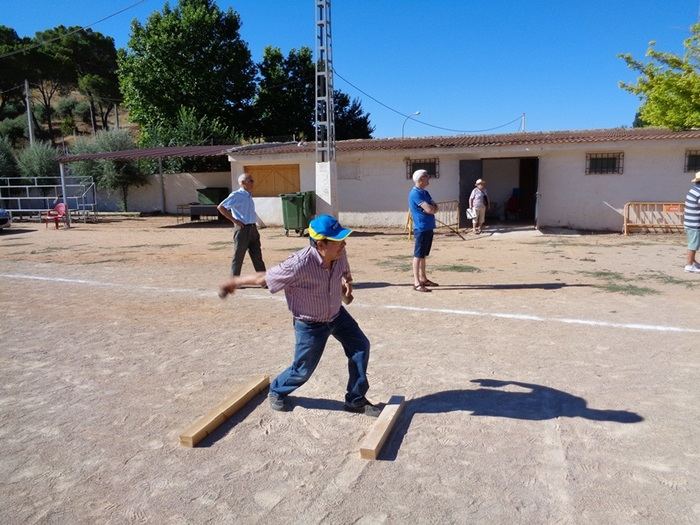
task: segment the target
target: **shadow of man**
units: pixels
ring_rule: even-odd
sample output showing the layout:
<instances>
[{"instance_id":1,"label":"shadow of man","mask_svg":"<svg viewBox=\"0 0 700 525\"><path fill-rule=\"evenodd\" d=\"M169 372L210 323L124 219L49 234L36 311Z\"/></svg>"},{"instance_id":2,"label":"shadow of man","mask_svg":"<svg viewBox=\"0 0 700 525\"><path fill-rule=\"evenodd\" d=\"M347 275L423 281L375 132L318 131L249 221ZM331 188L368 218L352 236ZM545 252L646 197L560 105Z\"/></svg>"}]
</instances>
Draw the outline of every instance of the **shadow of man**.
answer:
<instances>
[{"instance_id":1,"label":"shadow of man","mask_svg":"<svg viewBox=\"0 0 700 525\"><path fill-rule=\"evenodd\" d=\"M475 416L486 416L530 420L546 420L561 417L578 417L598 421L609 421L619 423L636 423L644 420L641 416L633 412L617 410L605 410L589 408L585 399L562 391L541 385L521 382L490 379L475 379L470 382L478 384L481 388L444 391L412 399L406 402L398 424L379 458L385 460L396 460L400 447L414 415L418 413L432 414L459 411L469 411ZM516 387L523 390L514 391L501 389L509 386Z\"/></svg>"}]
</instances>

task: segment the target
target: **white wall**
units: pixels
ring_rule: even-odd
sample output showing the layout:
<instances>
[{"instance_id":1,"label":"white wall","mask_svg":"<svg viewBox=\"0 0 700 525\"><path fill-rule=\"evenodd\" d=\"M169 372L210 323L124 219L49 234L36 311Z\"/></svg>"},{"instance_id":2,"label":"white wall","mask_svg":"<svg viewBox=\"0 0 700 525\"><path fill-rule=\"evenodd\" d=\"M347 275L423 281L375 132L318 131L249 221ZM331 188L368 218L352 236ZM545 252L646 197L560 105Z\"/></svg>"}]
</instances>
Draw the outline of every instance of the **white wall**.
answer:
<instances>
[{"instance_id":1,"label":"white wall","mask_svg":"<svg viewBox=\"0 0 700 525\"><path fill-rule=\"evenodd\" d=\"M539 226L561 226L581 229L621 231L623 223L622 212L625 203L633 200L682 202L689 187L691 175L683 172L686 148L698 149L697 141L632 141L625 143L595 145L595 144L561 146L541 153L539 169ZM624 152L624 169L622 175L585 175L586 153L615 152Z\"/></svg>"},{"instance_id":2,"label":"white wall","mask_svg":"<svg viewBox=\"0 0 700 525\"><path fill-rule=\"evenodd\" d=\"M458 200L459 191L459 160L484 158L483 176L487 181L491 199L499 204L501 216L504 203L518 185L519 157L539 157L538 185L539 191L538 222L539 226L553 226L595 230L622 231L622 210L626 202L636 200L651 201L666 200L676 202L682 201L689 187L691 175L683 172L686 149L700 149L700 140L637 140L637 141L533 146L466 148L460 152L454 149L434 150L372 151L338 155L338 189L341 221L350 226L404 226L406 221L408 192L414 183L406 177L405 158L439 158L440 177L431 181L428 190L436 201ZM246 164L287 164L296 163L300 165L301 191L314 190L315 158L312 153L299 155L242 157L233 161L231 178L236 178ZM620 175L585 175L586 153L615 152L624 151L624 173ZM255 198L258 214L266 224L282 225L281 203L278 197Z\"/></svg>"},{"instance_id":3,"label":"white wall","mask_svg":"<svg viewBox=\"0 0 700 525\"><path fill-rule=\"evenodd\" d=\"M164 180L166 199L166 213L176 213L178 204L197 202L197 189L208 187L227 187L231 190L231 180L229 172L213 172L211 173L196 173L164 174ZM127 202L129 211L148 212L160 211L162 207L161 200L161 184L159 175L149 176L149 184L141 187L130 187ZM98 211L121 211L121 195L119 191L98 190Z\"/></svg>"}]
</instances>

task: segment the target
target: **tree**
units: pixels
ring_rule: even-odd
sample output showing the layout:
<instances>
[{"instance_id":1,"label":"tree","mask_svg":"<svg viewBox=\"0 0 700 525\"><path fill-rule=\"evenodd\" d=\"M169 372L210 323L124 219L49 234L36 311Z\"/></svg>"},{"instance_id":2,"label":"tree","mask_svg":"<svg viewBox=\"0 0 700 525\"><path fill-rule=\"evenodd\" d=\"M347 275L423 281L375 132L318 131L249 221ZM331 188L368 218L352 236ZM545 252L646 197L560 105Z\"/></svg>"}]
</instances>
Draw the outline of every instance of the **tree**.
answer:
<instances>
[{"instance_id":1,"label":"tree","mask_svg":"<svg viewBox=\"0 0 700 525\"><path fill-rule=\"evenodd\" d=\"M119 82L132 121L147 129L153 129L157 126L176 123L180 108L191 108L197 117L218 118L222 124L239 133L248 134L251 129L250 103L254 93L255 68L247 45L239 35L240 17L232 8L223 13L212 0L179 0L177 7L172 10L166 2L162 12L153 13L143 26L137 21L132 22L129 49L119 56Z\"/></svg>"},{"instance_id":2,"label":"tree","mask_svg":"<svg viewBox=\"0 0 700 525\"><path fill-rule=\"evenodd\" d=\"M237 136L217 118L202 117L198 118L192 108L179 108L177 120L172 126L163 124L145 131L142 135L141 144L146 147L191 146L221 144L232 145L240 142L240 137ZM186 172L217 171L227 171L231 168L228 159L224 156L218 157L196 157L190 158L176 157L164 159L163 163L165 171L173 173ZM152 173L156 173L156 164L147 161L142 164Z\"/></svg>"},{"instance_id":3,"label":"tree","mask_svg":"<svg viewBox=\"0 0 700 525\"><path fill-rule=\"evenodd\" d=\"M0 118L13 117L17 115L12 114L8 115L4 113L8 102L16 102L24 108L24 104L22 101L24 92L21 86L27 76L27 66L25 57L23 53L16 53L0 59L0 93ZM29 45L29 39L19 37L15 30L6 26L0 25L0 55L11 53Z\"/></svg>"},{"instance_id":4,"label":"tree","mask_svg":"<svg viewBox=\"0 0 700 525\"><path fill-rule=\"evenodd\" d=\"M11 142L6 138L0 136L0 178L16 177L18 174L17 162L15 158Z\"/></svg>"},{"instance_id":5,"label":"tree","mask_svg":"<svg viewBox=\"0 0 700 525\"><path fill-rule=\"evenodd\" d=\"M20 140L28 136L28 125L26 115L21 114L14 118L7 118L1 121L0 122L0 136L8 140L14 148L20 141Z\"/></svg>"},{"instance_id":6,"label":"tree","mask_svg":"<svg viewBox=\"0 0 700 525\"><path fill-rule=\"evenodd\" d=\"M66 94L71 88L78 87L88 100L92 113L91 122L94 132L97 128L98 110L102 129L108 129L108 117L120 97L117 75L117 54L113 39L91 30L74 27L59 26L36 34L34 41L43 43L34 54L38 88L42 98L41 102L49 116L48 124L51 136L53 136L51 101L55 93Z\"/></svg>"},{"instance_id":7,"label":"tree","mask_svg":"<svg viewBox=\"0 0 700 525\"><path fill-rule=\"evenodd\" d=\"M672 129L688 129L700 127L700 23L691 26L691 36L684 41L685 52L683 58L671 53L656 51L654 41L650 42L646 55L652 60L645 64L633 58L631 54L623 54L619 55L627 64L629 68L639 72L641 76L635 84L620 82L620 87L640 97L643 100L634 124L668 127Z\"/></svg>"},{"instance_id":8,"label":"tree","mask_svg":"<svg viewBox=\"0 0 700 525\"><path fill-rule=\"evenodd\" d=\"M130 187L137 187L149 184L148 175L140 170L137 162L125 160L110 160L103 159L94 161L83 161L74 163L73 170L76 174L83 176L92 176L99 187L120 192L123 210L128 212L128 195ZM126 130L99 131L94 138L77 140L70 152L77 154L116 151L120 151L137 148L132 138Z\"/></svg>"},{"instance_id":9,"label":"tree","mask_svg":"<svg viewBox=\"0 0 700 525\"><path fill-rule=\"evenodd\" d=\"M296 139L303 138L310 140L315 140L315 113L314 109L315 69L311 50L306 46L297 51L293 48L285 59L279 48L269 46L265 49L262 62L258 66L260 77L254 106L258 120L258 133L271 140L284 137L288 141L293 135ZM348 95L339 90L334 90L334 113L337 139L370 138L374 128L370 125L369 114L363 114L360 101L356 99L351 101Z\"/></svg>"},{"instance_id":10,"label":"tree","mask_svg":"<svg viewBox=\"0 0 700 525\"><path fill-rule=\"evenodd\" d=\"M363 114L362 108L359 99L354 99L351 101L349 96L341 91L334 91L335 136L337 140L358 139L370 138L375 128L370 125L369 114Z\"/></svg>"},{"instance_id":11,"label":"tree","mask_svg":"<svg viewBox=\"0 0 700 525\"><path fill-rule=\"evenodd\" d=\"M56 184L59 176L58 152L47 142L41 142L37 141L33 145L28 146L19 153L17 162L20 173L24 178L29 179L36 178L38 183L42 185L52 185Z\"/></svg>"},{"instance_id":12,"label":"tree","mask_svg":"<svg viewBox=\"0 0 700 525\"><path fill-rule=\"evenodd\" d=\"M258 120L257 133L269 140L288 140L304 138L310 140L314 140L314 81L315 75L311 52L308 47L302 47L298 52L293 48L285 59L279 48L268 46L264 51L262 62L258 64L260 78L254 105L255 112Z\"/></svg>"}]
</instances>

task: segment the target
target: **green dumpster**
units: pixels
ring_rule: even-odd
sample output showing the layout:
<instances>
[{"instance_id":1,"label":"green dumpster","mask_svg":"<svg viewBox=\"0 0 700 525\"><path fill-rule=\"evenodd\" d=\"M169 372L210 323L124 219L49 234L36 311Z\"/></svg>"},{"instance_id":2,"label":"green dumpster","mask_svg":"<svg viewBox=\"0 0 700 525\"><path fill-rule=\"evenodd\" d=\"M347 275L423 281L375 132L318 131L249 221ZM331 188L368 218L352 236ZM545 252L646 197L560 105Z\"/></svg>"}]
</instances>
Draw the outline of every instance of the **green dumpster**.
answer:
<instances>
[{"instance_id":1,"label":"green dumpster","mask_svg":"<svg viewBox=\"0 0 700 525\"><path fill-rule=\"evenodd\" d=\"M315 194L312 190L305 192L301 192L281 194L283 219L285 235L289 235L289 231L294 230L298 235L302 236L307 228L311 219L315 214Z\"/></svg>"}]
</instances>

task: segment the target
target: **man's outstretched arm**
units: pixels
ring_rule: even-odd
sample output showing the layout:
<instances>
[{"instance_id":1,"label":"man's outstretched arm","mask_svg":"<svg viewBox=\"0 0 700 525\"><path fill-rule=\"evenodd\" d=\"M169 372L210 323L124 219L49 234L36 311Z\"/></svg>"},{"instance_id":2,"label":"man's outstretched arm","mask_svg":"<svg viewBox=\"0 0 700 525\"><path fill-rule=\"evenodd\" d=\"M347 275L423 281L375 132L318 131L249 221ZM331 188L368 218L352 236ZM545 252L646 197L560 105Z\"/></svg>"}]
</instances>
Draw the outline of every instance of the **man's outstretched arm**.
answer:
<instances>
[{"instance_id":1,"label":"man's outstretched arm","mask_svg":"<svg viewBox=\"0 0 700 525\"><path fill-rule=\"evenodd\" d=\"M265 276L266 278L266 272L260 272L255 274L249 274L241 276L236 276L221 284L219 288L219 296L223 299L228 295L234 293L236 289L246 285L254 285L261 286L266 285Z\"/></svg>"}]
</instances>

